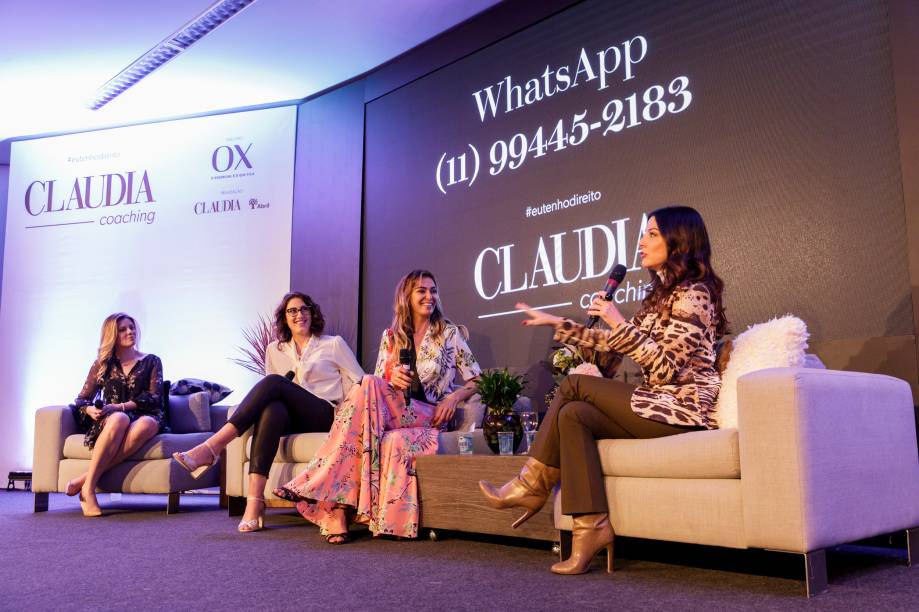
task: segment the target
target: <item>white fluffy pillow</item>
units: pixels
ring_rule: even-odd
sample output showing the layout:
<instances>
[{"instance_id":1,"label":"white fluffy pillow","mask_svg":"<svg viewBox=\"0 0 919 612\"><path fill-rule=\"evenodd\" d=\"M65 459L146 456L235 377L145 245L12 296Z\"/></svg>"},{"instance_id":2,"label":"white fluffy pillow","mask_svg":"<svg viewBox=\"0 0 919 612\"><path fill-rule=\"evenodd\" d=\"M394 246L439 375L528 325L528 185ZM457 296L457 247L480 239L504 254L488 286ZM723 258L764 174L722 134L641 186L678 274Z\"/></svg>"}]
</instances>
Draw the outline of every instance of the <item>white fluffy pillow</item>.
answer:
<instances>
[{"instance_id":1,"label":"white fluffy pillow","mask_svg":"<svg viewBox=\"0 0 919 612\"><path fill-rule=\"evenodd\" d=\"M805 352L809 335L805 323L800 319L791 315L786 316L751 326L733 340L733 348L726 368L722 376L722 384L714 414L720 428L736 428L738 419L737 414L737 379L744 374L763 369L778 367L803 367L805 360Z\"/></svg>"}]
</instances>

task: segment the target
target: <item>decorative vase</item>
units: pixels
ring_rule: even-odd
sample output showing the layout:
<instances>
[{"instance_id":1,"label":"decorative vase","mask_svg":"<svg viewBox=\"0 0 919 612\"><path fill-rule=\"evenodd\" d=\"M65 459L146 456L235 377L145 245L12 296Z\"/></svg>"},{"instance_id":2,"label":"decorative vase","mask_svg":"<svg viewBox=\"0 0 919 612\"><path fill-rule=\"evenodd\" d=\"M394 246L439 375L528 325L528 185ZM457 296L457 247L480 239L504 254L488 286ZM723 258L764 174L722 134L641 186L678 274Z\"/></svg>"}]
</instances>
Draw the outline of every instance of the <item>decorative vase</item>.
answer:
<instances>
[{"instance_id":1,"label":"decorative vase","mask_svg":"<svg viewBox=\"0 0 919 612\"><path fill-rule=\"evenodd\" d=\"M489 447L495 454L499 454L498 432L505 431L512 431L514 434L514 451L516 452L523 438L524 433L520 420L519 415L513 412L501 412L487 407L482 424L483 433L486 441Z\"/></svg>"}]
</instances>

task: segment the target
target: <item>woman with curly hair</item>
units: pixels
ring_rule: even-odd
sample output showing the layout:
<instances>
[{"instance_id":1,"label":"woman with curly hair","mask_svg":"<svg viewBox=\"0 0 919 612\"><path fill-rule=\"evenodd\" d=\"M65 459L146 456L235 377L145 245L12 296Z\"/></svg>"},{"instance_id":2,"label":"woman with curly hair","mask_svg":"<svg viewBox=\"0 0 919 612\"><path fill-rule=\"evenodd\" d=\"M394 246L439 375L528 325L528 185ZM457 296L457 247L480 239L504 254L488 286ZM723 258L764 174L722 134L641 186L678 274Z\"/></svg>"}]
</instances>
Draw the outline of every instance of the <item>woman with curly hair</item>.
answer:
<instances>
[{"instance_id":1,"label":"woman with curly hair","mask_svg":"<svg viewBox=\"0 0 919 612\"><path fill-rule=\"evenodd\" d=\"M417 536L419 512L414 466L414 456L436 453L439 429L452 419L458 404L475 394L473 381L480 373L480 369L466 343L466 331L444 317L434 275L427 270L414 270L400 280L395 291L393 324L383 332L374 376L367 376L338 410L330 435L302 474L275 491L276 495L298 502L297 508L304 517L317 524L329 543L340 544L349 541L348 525L351 520L368 525L372 533L412 538ZM459 388L454 382L458 372L466 383Z\"/></svg>"},{"instance_id":2,"label":"woman with curly hair","mask_svg":"<svg viewBox=\"0 0 919 612\"><path fill-rule=\"evenodd\" d=\"M340 336L322 335L325 322L319 306L307 294L292 291L284 296L275 312L275 330L278 339L267 346L265 356L265 377L252 388L223 427L201 444L184 453L174 453L173 458L197 477L216 462L221 451L235 438L254 426L250 455L247 506L238 527L239 532L257 531L263 527L265 511L264 489L282 434L328 431L332 424L335 408L345 396L344 382L358 383L364 374L348 345Z\"/></svg>"},{"instance_id":3,"label":"woman with curly hair","mask_svg":"<svg viewBox=\"0 0 919 612\"><path fill-rule=\"evenodd\" d=\"M722 380L715 366L715 342L728 331L722 299L724 284L712 268L710 240L701 215L691 207L673 206L650 212L646 229L640 241L641 266L651 273L650 289L637 314L627 322L612 302L596 296L587 312L602 319L610 329L591 329L574 322L518 304L527 317L525 326L554 326L555 340L591 351L604 358L607 377L612 375L625 354L641 367L645 382L638 387L607 378L571 374L563 380L536 436L530 458L519 475L498 490L483 480L479 485L489 504L497 508L521 507L527 512L514 523L516 527L541 509L555 484L561 479L561 513L573 516L572 554L568 559L552 566L551 571L560 574L578 574L586 572L594 555L605 548L608 552L607 571L611 571L614 533L608 515L608 506L596 440L619 438L653 438L716 427L713 411Z\"/></svg>"},{"instance_id":4,"label":"woman with curly hair","mask_svg":"<svg viewBox=\"0 0 919 612\"><path fill-rule=\"evenodd\" d=\"M71 408L79 426L85 434L84 444L93 450L88 471L69 482L66 488L67 495L80 494L81 506L84 516L97 517L102 515L95 493L98 482L104 472L138 451L145 443L160 432L167 430L162 409L162 364L157 356L140 352L137 348L141 332L134 318L124 313L114 313L104 320L96 359L90 369L84 385Z\"/></svg>"}]
</instances>

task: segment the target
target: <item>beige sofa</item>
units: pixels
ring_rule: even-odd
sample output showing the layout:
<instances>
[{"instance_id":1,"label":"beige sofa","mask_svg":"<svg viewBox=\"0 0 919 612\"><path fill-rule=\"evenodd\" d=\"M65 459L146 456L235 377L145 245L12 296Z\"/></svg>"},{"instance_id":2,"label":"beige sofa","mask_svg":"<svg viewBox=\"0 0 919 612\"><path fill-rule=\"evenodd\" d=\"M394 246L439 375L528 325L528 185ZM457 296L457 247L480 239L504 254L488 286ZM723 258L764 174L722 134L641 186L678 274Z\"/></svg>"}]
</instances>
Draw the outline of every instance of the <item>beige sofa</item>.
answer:
<instances>
[{"instance_id":1,"label":"beige sofa","mask_svg":"<svg viewBox=\"0 0 919 612\"><path fill-rule=\"evenodd\" d=\"M180 493L189 490L219 486L220 469L209 470L197 480L171 458L172 452L185 451L202 442L226 422L227 406L210 406L208 393L203 392L185 396L169 396L169 421L173 432L155 436L128 460L105 473L99 483L100 490L107 492L168 494L167 513L177 512L179 505ZM36 411L32 485L36 512L47 511L50 493L64 492L68 481L87 471L92 452L83 444L84 436L78 430L69 406L48 406Z\"/></svg>"},{"instance_id":2,"label":"beige sofa","mask_svg":"<svg viewBox=\"0 0 919 612\"><path fill-rule=\"evenodd\" d=\"M804 368L775 368L753 372L738 379L738 429L702 431L649 440L608 440L598 441L612 524L617 535L736 548L761 548L804 555L808 596L826 588L825 550L832 546L906 529L911 561L919 531L909 531L919 525L919 466L912 394L907 382L883 375ZM570 553L571 518L560 513L560 499L555 500L555 522L561 534L563 559Z\"/></svg>"}]
</instances>

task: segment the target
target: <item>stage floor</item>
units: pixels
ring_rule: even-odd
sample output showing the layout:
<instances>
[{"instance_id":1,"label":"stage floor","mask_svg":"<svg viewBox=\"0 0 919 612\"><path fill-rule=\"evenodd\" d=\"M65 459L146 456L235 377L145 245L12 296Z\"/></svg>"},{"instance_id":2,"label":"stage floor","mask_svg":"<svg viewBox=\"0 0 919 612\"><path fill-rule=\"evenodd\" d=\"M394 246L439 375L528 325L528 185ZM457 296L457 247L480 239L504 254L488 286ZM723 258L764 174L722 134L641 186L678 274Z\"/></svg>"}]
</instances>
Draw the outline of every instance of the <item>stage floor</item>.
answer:
<instances>
[{"instance_id":1,"label":"stage floor","mask_svg":"<svg viewBox=\"0 0 919 612\"><path fill-rule=\"evenodd\" d=\"M919 568L906 568L900 550L845 547L828 555L830 585L826 592L808 602L797 560L770 553L672 545L625 539L617 550L616 573L608 576L597 559L590 574L577 577L554 576L547 569L555 560L548 543L439 532L439 541L373 539L363 530L350 545L330 546L321 539L317 530L289 509L270 509L265 532L237 534L236 521L218 508L216 495L182 496L182 513L165 515L165 496L124 495L114 503L99 495L106 517L83 519L76 499L52 493L49 513L32 513L32 495L20 490L0 493L0 551L0 610L249 609L335 609L572 610L800 609L821 610L913 610L919 586Z\"/></svg>"}]
</instances>

